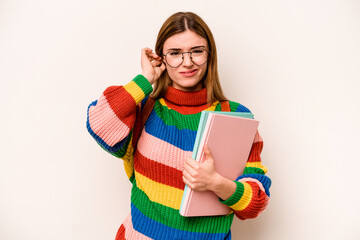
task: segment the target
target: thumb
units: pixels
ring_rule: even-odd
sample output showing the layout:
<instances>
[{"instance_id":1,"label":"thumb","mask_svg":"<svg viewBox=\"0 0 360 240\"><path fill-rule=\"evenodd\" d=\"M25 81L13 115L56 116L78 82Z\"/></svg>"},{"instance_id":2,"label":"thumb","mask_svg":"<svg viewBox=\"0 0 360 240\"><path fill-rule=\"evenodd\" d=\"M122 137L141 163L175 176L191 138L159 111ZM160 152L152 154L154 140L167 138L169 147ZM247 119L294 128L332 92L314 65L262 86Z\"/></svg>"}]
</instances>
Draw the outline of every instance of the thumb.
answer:
<instances>
[{"instance_id":1,"label":"thumb","mask_svg":"<svg viewBox=\"0 0 360 240\"><path fill-rule=\"evenodd\" d=\"M212 157L211 152L207 145L205 143L204 148L204 152L206 160L213 158Z\"/></svg>"},{"instance_id":2,"label":"thumb","mask_svg":"<svg viewBox=\"0 0 360 240\"><path fill-rule=\"evenodd\" d=\"M163 72L166 68L165 64L162 60L162 62L160 66L161 72Z\"/></svg>"}]
</instances>

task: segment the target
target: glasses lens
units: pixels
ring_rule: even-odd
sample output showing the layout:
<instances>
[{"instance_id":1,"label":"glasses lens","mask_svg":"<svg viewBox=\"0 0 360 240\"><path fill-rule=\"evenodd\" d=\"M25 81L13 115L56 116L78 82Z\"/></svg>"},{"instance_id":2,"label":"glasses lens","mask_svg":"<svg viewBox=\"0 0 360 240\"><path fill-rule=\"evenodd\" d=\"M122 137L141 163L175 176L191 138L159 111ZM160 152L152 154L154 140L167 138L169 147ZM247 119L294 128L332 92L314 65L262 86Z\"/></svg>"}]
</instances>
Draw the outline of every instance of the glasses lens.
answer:
<instances>
[{"instance_id":1,"label":"glasses lens","mask_svg":"<svg viewBox=\"0 0 360 240\"><path fill-rule=\"evenodd\" d=\"M196 49L190 52L185 52L189 54L191 54L191 59L194 64L200 66L206 63L208 59L208 52L204 49ZM168 52L165 56L165 59L168 65L175 68L180 66L183 62L183 53L180 51L170 51L172 52Z\"/></svg>"},{"instance_id":2,"label":"glasses lens","mask_svg":"<svg viewBox=\"0 0 360 240\"><path fill-rule=\"evenodd\" d=\"M170 65L172 67L177 67L181 65L183 60L182 57L182 53L179 51L172 51L174 52L169 52L166 56L166 60L169 66Z\"/></svg>"},{"instance_id":3,"label":"glasses lens","mask_svg":"<svg viewBox=\"0 0 360 240\"><path fill-rule=\"evenodd\" d=\"M199 66L205 64L207 62L208 56L208 52L206 50L202 49L196 49L191 52L192 60L194 64Z\"/></svg>"}]
</instances>

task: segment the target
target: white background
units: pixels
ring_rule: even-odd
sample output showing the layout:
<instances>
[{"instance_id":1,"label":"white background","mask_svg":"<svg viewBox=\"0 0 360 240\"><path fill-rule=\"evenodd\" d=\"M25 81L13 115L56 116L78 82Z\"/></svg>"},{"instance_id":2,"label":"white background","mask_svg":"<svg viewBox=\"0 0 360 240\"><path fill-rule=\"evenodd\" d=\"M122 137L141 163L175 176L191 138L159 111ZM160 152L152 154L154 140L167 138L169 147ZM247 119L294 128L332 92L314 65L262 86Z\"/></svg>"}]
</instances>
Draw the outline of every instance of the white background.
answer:
<instances>
[{"instance_id":1,"label":"white background","mask_svg":"<svg viewBox=\"0 0 360 240\"><path fill-rule=\"evenodd\" d=\"M260 130L264 140L263 162L269 169L268 175L272 178L271 201L266 211L258 219L243 221L235 219L232 227L233 239L259 240L348 239L360 239L359 216L360 188L358 182L360 163L359 151L360 115L360 1L346 0L210 1L180 1L150 0L144 1L44 0L22 1L0 0L0 77L1 81L0 110L0 240L36 239L67 240L86 240L114 239L116 231L129 211L130 185L126 177L121 161L103 151L88 134L86 128L86 112L88 104L99 97L106 86L126 84L140 72L140 49L147 46L153 48L159 28L166 18L178 11L195 11L208 23L215 37L219 54L219 70L222 84L228 98L249 107L261 123Z\"/></svg>"}]
</instances>

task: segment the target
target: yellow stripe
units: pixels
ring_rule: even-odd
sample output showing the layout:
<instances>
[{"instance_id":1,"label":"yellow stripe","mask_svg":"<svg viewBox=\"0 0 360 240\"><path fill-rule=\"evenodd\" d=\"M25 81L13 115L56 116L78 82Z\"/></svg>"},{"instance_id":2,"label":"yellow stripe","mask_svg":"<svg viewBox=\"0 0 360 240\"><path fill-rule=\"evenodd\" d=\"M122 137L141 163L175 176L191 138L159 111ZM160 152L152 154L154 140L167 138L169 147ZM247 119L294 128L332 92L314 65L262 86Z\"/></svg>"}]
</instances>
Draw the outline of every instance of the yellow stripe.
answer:
<instances>
[{"instance_id":1,"label":"yellow stripe","mask_svg":"<svg viewBox=\"0 0 360 240\"><path fill-rule=\"evenodd\" d=\"M216 106L219 102L220 101L215 101L211 106L206 109L202 110L205 111L214 111L216 107ZM159 103L163 106L165 106L170 109L167 105L163 98L161 98L160 100L159 98Z\"/></svg>"},{"instance_id":2,"label":"yellow stripe","mask_svg":"<svg viewBox=\"0 0 360 240\"><path fill-rule=\"evenodd\" d=\"M164 106L168 107L165 102L163 98L159 99L160 104L163 106Z\"/></svg>"},{"instance_id":3,"label":"yellow stripe","mask_svg":"<svg viewBox=\"0 0 360 240\"><path fill-rule=\"evenodd\" d=\"M230 207L236 211L241 211L245 209L249 204L252 198L252 189L250 185L251 184L246 183L242 183L244 184L244 191L243 195L239 201Z\"/></svg>"},{"instance_id":4,"label":"yellow stripe","mask_svg":"<svg viewBox=\"0 0 360 240\"><path fill-rule=\"evenodd\" d=\"M135 175L136 181L138 188L142 190L149 198L150 200L158 203L165 206L178 210L180 209L181 202L182 200L183 190L178 189L164 184L158 183L146 177L135 171Z\"/></svg>"},{"instance_id":5,"label":"yellow stripe","mask_svg":"<svg viewBox=\"0 0 360 240\"><path fill-rule=\"evenodd\" d=\"M124 86L125 90L133 97L136 102L137 105L141 100L145 98L145 95L142 89L133 81L131 81L131 82L125 85Z\"/></svg>"},{"instance_id":6,"label":"yellow stripe","mask_svg":"<svg viewBox=\"0 0 360 240\"><path fill-rule=\"evenodd\" d=\"M220 101L215 101L211 106L204 110L205 111L214 111L219 102Z\"/></svg>"},{"instance_id":7,"label":"yellow stripe","mask_svg":"<svg viewBox=\"0 0 360 240\"><path fill-rule=\"evenodd\" d=\"M246 165L246 167L253 167L262 169L264 172L265 173L267 173L268 170L266 166L262 165L261 162L247 162Z\"/></svg>"},{"instance_id":8,"label":"yellow stripe","mask_svg":"<svg viewBox=\"0 0 360 240\"><path fill-rule=\"evenodd\" d=\"M125 154L122 158L124 160L123 162L125 171L129 179L130 179L134 170L134 162L133 155L132 138L128 146L127 150Z\"/></svg>"},{"instance_id":9,"label":"yellow stripe","mask_svg":"<svg viewBox=\"0 0 360 240\"><path fill-rule=\"evenodd\" d=\"M127 176L130 180L131 177L134 169L133 161L123 161L124 168Z\"/></svg>"}]
</instances>

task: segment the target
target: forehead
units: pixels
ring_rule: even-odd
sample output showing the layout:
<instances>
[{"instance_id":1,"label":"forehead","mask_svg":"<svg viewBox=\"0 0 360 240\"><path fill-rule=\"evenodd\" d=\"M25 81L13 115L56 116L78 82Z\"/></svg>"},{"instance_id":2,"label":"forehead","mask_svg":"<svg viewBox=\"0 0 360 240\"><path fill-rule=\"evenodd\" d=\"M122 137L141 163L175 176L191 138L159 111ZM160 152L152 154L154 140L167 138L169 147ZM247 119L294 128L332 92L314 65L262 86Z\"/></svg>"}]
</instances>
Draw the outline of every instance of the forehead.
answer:
<instances>
[{"instance_id":1,"label":"forehead","mask_svg":"<svg viewBox=\"0 0 360 240\"><path fill-rule=\"evenodd\" d=\"M207 47L207 40L196 33L192 31L188 30L184 31L186 32L179 33L174 35L167 39L164 43L164 51L166 51L173 48L184 50L188 50L196 46L202 46Z\"/></svg>"}]
</instances>

